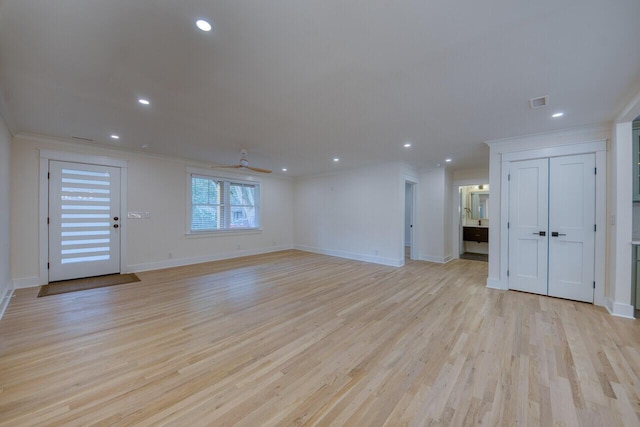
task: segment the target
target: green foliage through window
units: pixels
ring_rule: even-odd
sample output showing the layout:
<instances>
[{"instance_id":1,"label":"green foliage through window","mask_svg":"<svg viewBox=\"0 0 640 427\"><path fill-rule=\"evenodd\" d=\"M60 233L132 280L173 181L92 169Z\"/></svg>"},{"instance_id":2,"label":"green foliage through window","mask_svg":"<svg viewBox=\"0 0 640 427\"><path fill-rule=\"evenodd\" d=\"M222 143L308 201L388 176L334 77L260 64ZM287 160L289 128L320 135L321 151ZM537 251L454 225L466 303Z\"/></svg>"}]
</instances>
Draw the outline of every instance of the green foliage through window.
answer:
<instances>
[{"instance_id":1,"label":"green foliage through window","mask_svg":"<svg viewBox=\"0 0 640 427\"><path fill-rule=\"evenodd\" d=\"M191 175L191 232L236 229L254 229L259 228L259 184L240 183L217 178L195 175Z\"/></svg>"}]
</instances>

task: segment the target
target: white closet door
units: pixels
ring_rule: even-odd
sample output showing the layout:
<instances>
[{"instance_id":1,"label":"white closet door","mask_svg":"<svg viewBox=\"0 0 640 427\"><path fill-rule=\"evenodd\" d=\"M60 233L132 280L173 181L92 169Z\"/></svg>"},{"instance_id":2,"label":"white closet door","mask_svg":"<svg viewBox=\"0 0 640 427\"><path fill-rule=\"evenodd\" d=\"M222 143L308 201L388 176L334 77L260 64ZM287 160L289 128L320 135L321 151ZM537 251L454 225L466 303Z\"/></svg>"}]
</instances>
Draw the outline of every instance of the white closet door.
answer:
<instances>
[{"instance_id":1,"label":"white closet door","mask_svg":"<svg viewBox=\"0 0 640 427\"><path fill-rule=\"evenodd\" d=\"M551 296L586 302L593 302L594 262L595 244L595 156L591 154L550 158L549 247L549 283L548 294Z\"/></svg>"},{"instance_id":2,"label":"white closet door","mask_svg":"<svg viewBox=\"0 0 640 427\"><path fill-rule=\"evenodd\" d=\"M55 281L111 274L120 272L120 169L114 167L51 161L50 166L49 191L49 281Z\"/></svg>"},{"instance_id":3,"label":"white closet door","mask_svg":"<svg viewBox=\"0 0 640 427\"><path fill-rule=\"evenodd\" d=\"M548 209L548 159L526 161L512 162L510 166L509 197L509 289L547 295L547 281Z\"/></svg>"}]
</instances>

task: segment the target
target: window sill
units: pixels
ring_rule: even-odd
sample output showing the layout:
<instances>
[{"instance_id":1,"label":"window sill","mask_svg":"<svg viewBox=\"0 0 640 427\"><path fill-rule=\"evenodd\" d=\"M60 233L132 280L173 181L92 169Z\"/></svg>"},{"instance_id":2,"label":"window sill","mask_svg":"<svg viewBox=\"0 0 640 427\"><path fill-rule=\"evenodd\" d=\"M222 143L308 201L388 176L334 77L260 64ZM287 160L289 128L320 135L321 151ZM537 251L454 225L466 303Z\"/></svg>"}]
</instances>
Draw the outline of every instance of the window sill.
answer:
<instances>
[{"instance_id":1,"label":"window sill","mask_svg":"<svg viewBox=\"0 0 640 427\"><path fill-rule=\"evenodd\" d=\"M252 235L261 234L263 230L260 228L258 229L243 229L227 230L211 231L193 232L189 232L185 233L185 236L190 239L193 238L201 238L214 237L229 236L248 235Z\"/></svg>"}]
</instances>

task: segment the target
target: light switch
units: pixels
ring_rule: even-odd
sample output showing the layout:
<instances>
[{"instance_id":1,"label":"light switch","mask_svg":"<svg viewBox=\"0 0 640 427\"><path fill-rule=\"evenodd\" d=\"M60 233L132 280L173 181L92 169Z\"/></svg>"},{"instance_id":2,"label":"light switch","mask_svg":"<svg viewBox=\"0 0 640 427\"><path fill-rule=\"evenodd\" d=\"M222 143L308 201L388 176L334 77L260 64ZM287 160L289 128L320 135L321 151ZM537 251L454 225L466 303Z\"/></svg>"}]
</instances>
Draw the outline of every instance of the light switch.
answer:
<instances>
[{"instance_id":1,"label":"light switch","mask_svg":"<svg viewBox=\"0 0 640 427\"><path fill-rule=\"evenodd\" d=\"M127 217L129 219L141 219L142 217L142 213L140 212L128 212Z\"/></svg>"}]
</instances>

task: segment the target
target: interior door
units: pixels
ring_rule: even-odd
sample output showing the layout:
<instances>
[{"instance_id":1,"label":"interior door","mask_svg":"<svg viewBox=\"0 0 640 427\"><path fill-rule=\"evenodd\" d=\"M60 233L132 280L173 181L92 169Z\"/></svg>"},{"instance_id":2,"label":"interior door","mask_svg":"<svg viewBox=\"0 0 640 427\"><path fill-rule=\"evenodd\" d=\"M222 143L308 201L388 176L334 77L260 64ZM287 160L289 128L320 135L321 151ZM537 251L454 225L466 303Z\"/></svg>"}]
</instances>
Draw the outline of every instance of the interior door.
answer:
<instances>
[{"instance_id":1,"label":"interior door","mask_svg":"<svg viewBox=\"0 0 640 427\"><path fill-rule=\"evenodd\" d=\"M595 154L550 158L549 215L549 276L548 295L580 301L593 302L595 238Z\"/></svg>"},{"instance_id":2,"label":"interior door","mask_svg":"<svg viewBox=\"0 0 640 427\"><path fill-rule=\"evenodd\" d=\"M113 167L54 161L50 161L49 168L49 281L55 281L111 274L120 272L120 168Z\"/></svg>"},{"instance_id":3,"label":"interior door","mask_svg":"<svg viewBox=\"0 0 640 427\"><path fill-rule=\"evenodd\" d=\"M512 162L510 166L509 191L509 260L508 264L510 289L547 295L548 251L548 159L538 159L525 161Z\"/></svg>"}]
</instances>

